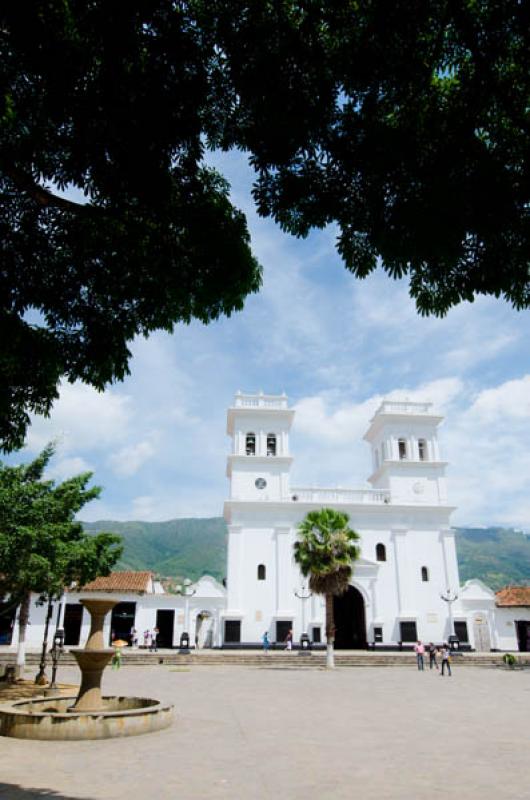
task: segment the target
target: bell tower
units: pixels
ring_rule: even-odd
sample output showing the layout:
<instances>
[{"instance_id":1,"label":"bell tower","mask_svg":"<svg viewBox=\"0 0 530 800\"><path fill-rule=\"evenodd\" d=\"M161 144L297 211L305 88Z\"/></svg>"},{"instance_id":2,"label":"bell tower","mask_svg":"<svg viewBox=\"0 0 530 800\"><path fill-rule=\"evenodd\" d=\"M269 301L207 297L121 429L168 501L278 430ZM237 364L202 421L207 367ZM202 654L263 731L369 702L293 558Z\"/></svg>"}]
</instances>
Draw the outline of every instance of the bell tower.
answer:
<instances>
[{"instance_id":1,"label":"bell tower","mask_svg":"<svg viewBox=\"0 0 530 800\"><path fill-rule=\"evenodd\" d=\"M289 432L295 411L289 409L286 395L244 394L238 392L227 414L227 434L232 437L232 446L227 465L227 476L230 480L230 500L250 501L279 501L289 496L290 468L293 460L289 453Z\"/></svg>"},{"instance_id":2,"label":"bell tower","mask_svg":"<svg viewBox=\"0 0 530 800\"><path fill-rule=\"evenodd\" d=\"M376 412L364 437L371 444L373 472L368 479L374 489L384 489L390 491L390 502L409 505L447 505L445 470L447 462L441 460L437 435L437 429L443 418L433 412L432 403L402 402L384 400Z\"/></svg>"}]
</instances>

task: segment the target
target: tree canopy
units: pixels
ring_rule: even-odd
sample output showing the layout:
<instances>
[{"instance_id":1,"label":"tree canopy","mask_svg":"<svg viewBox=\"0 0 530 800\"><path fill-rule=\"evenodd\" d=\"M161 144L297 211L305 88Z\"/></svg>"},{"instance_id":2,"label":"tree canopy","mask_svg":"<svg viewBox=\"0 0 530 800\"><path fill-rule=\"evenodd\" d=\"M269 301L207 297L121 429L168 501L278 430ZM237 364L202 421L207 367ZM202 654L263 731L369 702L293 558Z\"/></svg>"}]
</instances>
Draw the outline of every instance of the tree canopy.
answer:
<instances>
[{"instance_id":1,"label":"tree canopy","mask_svg":"<svg viewBox=\"0 0 530 800\"><path fill-rule=\"evenodd\" d=\"M444 314L453 304L484 294L502 296L519 309L530 305L529 247L530 181L530 8L517 0L362 0L164 1L109 4L99 0L21 0L0 10L0 440L7 450L22 444L30 412L47 413L56 397L59 378L80 379L100 389L127 373L131 338L196 318L206 323L241 308L245 297L260 288L260 268L252 254L245 218L230 202L227 183L204 163L205 148L239 149L247 153L255 170L254 198L258 209L297 237L332 223L337 226L337 246L347 268L357 277L367 276L379 264L393 277L407 276L420 313ZM86 203L73 202L60 193L69 187L83 192Z\"/></svg>"},{"instance_id":2,"label":"tree canopy","mask_svg":"<svg viewBox=\"0 0 530 800\"><path fill-rule=\"evenodd\" d=\"M16 466L0 465L0 597L9 594L12 602L17 604L32 591L46 598L57 598L73 581L82 586L99 575L108 575L122 553L119 536L103 532L93 536L84 533L81 524L74 519L76 513L87 503L100 495L100 487L87 487L92 473L84 473L57 484L53 481L44 479L43 474L54 452L53 445L48 445L33 462Z\"/></svg>"}]
</instances>

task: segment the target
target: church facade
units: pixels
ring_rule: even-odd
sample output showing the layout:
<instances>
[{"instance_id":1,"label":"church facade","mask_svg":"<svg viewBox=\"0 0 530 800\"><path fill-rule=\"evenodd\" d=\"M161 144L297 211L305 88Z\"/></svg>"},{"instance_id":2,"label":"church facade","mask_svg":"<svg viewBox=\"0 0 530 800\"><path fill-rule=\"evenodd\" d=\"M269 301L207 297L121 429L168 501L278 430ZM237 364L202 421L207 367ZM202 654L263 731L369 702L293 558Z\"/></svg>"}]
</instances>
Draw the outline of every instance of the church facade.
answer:
<instances>
[{"instance_id":1,"label":"church facade","mask_svg":"<svg viewBox=\"0 0 530 800\"><path fill-rule=\"evenodd\" d=\"M348 593L335 599L336 647L358 648L409 644L417 640L443 642L455 633L463 644L483 649L517 646L513 629L503 637L496 624L494 593L472 581L461 591L454 535L449 523L453 508L448 502L445 472L446 464L441 455L437 432L442 419L429 403L383 401L370 422L364 438L370 448L370 488L352 489L297 487L291 484L292 457L289 446L289 435L295 413L285 396L237 394L227 416L227 432L233 442L226 469L231 489L223 511L228 525L227 602L224 614L223 645L242 646L259 643L266 630L271 641L281 642L292 628L295 642L305 633L313 643L325 642L325 611L323 597L311 595L292 556L298 525L309 511L329 506L349 514L350 526L360 534L361 557L356 564ZM485 604L484 590L492 595ZM473 606L476 597L480 612Z\"/></svg>"}]
</instances>

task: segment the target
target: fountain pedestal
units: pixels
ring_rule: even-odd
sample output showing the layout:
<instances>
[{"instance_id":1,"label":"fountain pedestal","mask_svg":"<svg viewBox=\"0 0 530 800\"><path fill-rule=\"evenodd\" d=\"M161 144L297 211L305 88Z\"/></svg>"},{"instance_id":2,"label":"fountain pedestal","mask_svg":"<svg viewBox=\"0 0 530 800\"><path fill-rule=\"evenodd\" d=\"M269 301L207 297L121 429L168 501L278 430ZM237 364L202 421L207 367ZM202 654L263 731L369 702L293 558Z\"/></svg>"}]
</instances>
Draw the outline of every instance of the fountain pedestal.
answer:
<instances>
[{"instance_id":1,"label":"fountain pedestal","mask_svg":"<svg viewBox=\"0 0 530 800\"><path fill-rule=\"evenodd\" d=\"M101 693L102 673L114 655L114 648L105 648L103 632L104 621L108 612L117 604L117 600L81 599L81 603L91 615L91 626L89 636L84 649L74 649L70 651L74 656L80 669L82 677L79 692L75 704L68 709L72 712L105 710L105 705Z\"/></svg>"}]
</instances>

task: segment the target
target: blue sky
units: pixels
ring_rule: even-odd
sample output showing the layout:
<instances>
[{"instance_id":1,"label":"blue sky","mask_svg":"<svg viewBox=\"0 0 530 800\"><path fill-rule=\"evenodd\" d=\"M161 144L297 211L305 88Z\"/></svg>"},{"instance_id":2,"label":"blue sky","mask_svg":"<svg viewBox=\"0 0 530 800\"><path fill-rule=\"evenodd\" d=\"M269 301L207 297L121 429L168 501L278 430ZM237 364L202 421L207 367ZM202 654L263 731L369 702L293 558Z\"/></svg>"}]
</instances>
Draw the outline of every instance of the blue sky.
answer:
<instances>
[{"instance_id":1,"label":"blue sky","mask_svg":"<svg viewBox=\"0 0 530 800\"><path fill-rule=\"evenodd\" d=\"M254 251L264 269L264 284L260 294L248 298L243 312L210 325L179 326L172 335L161 333L133 342L130 378L101 394L81 384L65 385L50 419L35 418L25 448L17 458L25 461L56 436L60 445L50 473L59 480L80 470L93 469L96 482L104 487L102 498L83 510L82 519L168 519L174 517L220 515L227 488L224 463L230 446L225 431L225 415L236 391L276 393L286 392L297 411L291 439L294 485L364 486L369 472L369 451L361 436L382 396L432 400L447 418L440 432L442 453L451 463L448 471L450 500L459 507L453 518L454 524L508 524L530 529L530 370L528 359L530 312L516 312L503 301L485 298L455 308L443 319L418 317L405 282L394 282L379 271L364 281L355 280L343 266L334 246L334 230L329 228L301 241L282 233L273 222L256 217L250 195L252 173L241 153L211 156L211 160L231 181L233 202L247 213Z\"/></svg>"}]
</instances>

